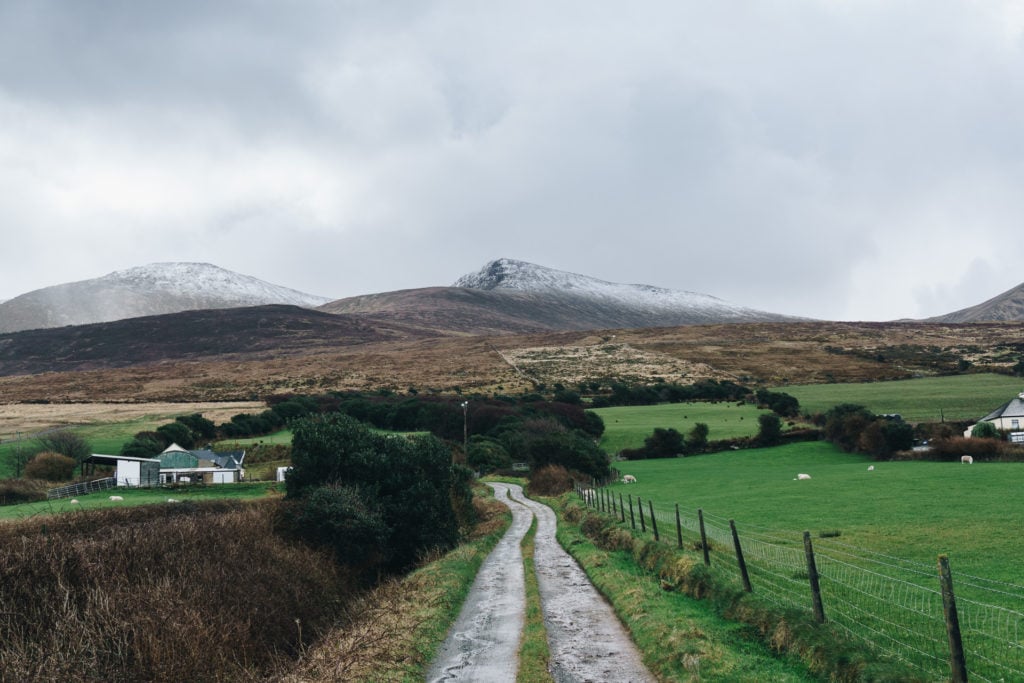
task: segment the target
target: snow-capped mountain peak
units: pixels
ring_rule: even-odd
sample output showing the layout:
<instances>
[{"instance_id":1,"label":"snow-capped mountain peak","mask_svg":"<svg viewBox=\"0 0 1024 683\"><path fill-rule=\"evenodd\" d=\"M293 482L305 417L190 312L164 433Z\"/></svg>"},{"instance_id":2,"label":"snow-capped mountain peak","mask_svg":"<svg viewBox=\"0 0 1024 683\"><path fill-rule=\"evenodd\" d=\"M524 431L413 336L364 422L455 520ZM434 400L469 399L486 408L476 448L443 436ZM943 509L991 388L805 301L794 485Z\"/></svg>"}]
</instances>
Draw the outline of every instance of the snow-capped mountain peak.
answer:
<instances>
[{"instance_id":1,"label":"snow-capped mountain peak","mask_svg":"<svg viewBox=\"0 0 1024 683\"><path fill-rule=\"evenodd\" d=\"M661 288L642 284L620 284L507 258L490 261L481 270L459 278L452 286L485 290L512 290L524 292L546 292L571 295L614 305L651 312L692 313L697 316L719 318L723 320L752 319L768 319L782 317L735 305L706 294Z\"/></svg>"},{"instance_id":2,"label":"snow-capped mountain peak","mask_svg":"<svg viewBox=\"0 0 1024 683\"><path fill-rule=\"evenodd\" d=\"M239 301L238 305L258 305L272 303L314 307L329 302L329 298L305 293L292 289L272 284L256 278L238 273L207 263L185 262L160 262L113 272L95 280L100 283L108 283L169 292L179 296L208 296L213 292L228 301Z\"/></svg>"},{"instance_id":3,"label":"snow-capped mountain peak","mask_svg":"<svg viewBox=\"0 0 1024 683\"><path fill-rule=\"evenodd\" d=\"M311 308L327 303L330 299L279 286L206 263L156 263L114 272L98 278L62 284L31 291L0 304L0 333L112 321L136 317L205 309L219 309L274 304L283 304Z\"/></svg>"}]
</instances>

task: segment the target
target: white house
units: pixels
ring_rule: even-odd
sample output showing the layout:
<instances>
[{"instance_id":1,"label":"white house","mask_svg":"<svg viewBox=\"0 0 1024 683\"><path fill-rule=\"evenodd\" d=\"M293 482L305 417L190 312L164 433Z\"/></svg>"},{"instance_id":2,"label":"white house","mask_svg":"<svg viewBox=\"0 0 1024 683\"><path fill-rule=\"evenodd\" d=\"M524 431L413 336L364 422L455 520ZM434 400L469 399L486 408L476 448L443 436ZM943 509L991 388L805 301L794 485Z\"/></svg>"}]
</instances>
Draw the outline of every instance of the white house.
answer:
<instances>
[{"instance_id":1,"label":"white house","mask_svg":"<svg viewBox=\"0 0 1024 683\"><path fill-rule=\"evenodd\" d=\"M1010 431L1020 431L1024 425L1024 392L1021 392L1018 396L982 418L978 422L992 422L999 430ZM971 425L965 432L965 436L970 437L976 425Z\"/></svg>"}]
</instances>

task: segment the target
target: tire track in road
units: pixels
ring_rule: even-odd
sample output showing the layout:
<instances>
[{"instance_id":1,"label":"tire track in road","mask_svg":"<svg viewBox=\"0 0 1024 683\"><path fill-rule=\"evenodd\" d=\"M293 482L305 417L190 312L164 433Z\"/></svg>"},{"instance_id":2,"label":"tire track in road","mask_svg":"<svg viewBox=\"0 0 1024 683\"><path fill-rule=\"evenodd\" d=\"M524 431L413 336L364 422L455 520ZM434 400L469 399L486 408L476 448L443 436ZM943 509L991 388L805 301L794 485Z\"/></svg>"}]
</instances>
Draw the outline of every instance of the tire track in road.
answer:
<instances>
[{"instance_id":1,"label":"tire track in road","mask_svg":"<svg viewBox=\"0 0 1024 683\"><path fill-rule=\"evenodd\" d=\"M547 506L525 498L519 486L509 484L511 498L531 509L538 519L534 559L551 657L550 672L557 683L611 682L622 683L655 683L656 679L643 664L639 652L609 604L591 583L578 563L561 547L556 538L557 521L554 512Z\"/></svg>"},{"instance_id":2,"label":"tire track in road","mask_svg":"<svg viewBox=\"0 0 1024 683\"><path fill-rule=\"evenodd\" d=\"M513 517L511 526L481 566L459 615L428 673L426 680L435 683L460 681L473 682L515 682L518 668L518 655L525 616L525 581L521 542L532 523L533 513L523 505L509 500L509 484L491 484L496 496L511 509Z\"/></svg>"}]
</instances>

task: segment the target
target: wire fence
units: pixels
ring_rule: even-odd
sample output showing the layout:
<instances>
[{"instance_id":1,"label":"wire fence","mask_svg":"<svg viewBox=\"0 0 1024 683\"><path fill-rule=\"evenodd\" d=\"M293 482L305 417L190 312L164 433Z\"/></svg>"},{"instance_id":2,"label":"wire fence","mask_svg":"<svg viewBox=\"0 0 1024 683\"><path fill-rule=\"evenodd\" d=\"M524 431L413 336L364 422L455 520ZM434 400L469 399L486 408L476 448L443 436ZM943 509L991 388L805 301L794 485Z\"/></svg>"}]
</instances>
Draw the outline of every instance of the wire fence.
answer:
<instances>
[{"instance_id":1,"label":"wire fence","mask_svg":"<svg viewBox=\"0 0 1024 683\"><path fill-rule=\"evenodd\" d=\"M850 546L824 532L819 538L756 527L737 529L731 520L700 511L691 512L626 495L617 497L607 489L577 489L587 505L615 516L621 523L652 536L657 528L659 541L706 552L705 557L715 573L730 580L742 580L744 571L753 593L781 607L814 611L816 585L821 618L886 656L897 659L929 680L965 680L969 669L971 681L1024 681L1024 587L960 573L942 582L944 557L940 558L938 567Z\"/></svg>"}]
</instances>

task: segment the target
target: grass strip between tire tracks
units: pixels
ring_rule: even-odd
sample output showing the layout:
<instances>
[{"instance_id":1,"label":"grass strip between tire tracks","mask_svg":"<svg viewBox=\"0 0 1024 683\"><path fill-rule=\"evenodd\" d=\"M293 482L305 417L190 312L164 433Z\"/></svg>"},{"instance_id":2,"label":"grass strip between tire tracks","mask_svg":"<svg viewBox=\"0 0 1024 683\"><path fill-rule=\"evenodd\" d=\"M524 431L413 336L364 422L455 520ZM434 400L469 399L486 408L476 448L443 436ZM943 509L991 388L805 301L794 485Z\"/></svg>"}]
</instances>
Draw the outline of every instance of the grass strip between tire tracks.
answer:
<instances>
[{"instance_id":1,"label":"grass strip between tire tracks","mask_svg":"<svg viewBox=\"0 0 1024 683\"><path fill-rule=\"evenodd\" d=\"M539 588L534 563L535 538L538 520L534 517L529 530L521 544L523 557L526 592L526 613L518 666L517 683L552 683L553 679L548 671L550 656L545 623L541 606Z\"/></svg>"}]
</instances>

